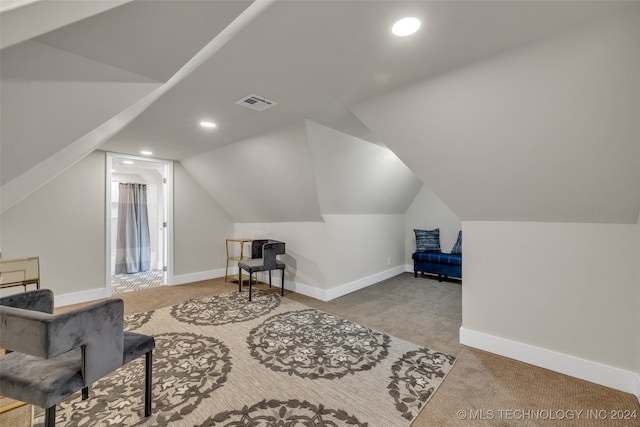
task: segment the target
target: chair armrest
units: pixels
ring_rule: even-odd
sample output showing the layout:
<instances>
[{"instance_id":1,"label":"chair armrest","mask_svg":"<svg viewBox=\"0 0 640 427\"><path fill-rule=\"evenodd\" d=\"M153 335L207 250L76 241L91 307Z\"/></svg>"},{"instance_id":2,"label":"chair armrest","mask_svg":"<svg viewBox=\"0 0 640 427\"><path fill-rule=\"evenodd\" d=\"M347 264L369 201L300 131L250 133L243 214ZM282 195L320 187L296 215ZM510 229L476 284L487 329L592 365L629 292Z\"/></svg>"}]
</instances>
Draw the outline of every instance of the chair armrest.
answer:
<instances>
[{"instance_id":1,"label":"chair armrest","mask_svg":"<svg viewBox=\"0 0 640 427\"><path fill-rule=\"evenodd\" d=\"M271 270L276 268L276 255L285 253L285 243L283 242L273 240L269 240L269 242L263 245L263 256L264 264L265 268Z\"/></svg>"},{"instance_id":2,"label":"chair armrest","mask_svg":"<svg viewBox=\"0 0 640 427\"><path fill-rule=\"evenodd\" d=\"M123 324L124 302L119 299L111 299L56 315L12 307L0 306L0 323L2 330L0 337L0 346L10 350L43 358L52 358L78 347L84 347L83 374L86 385L91 383L121 366L123 362Z\"/></svg>"},{"instance_id":3,"label":"chair armrest","mask_svg":"<svg viewBox=\"0 0 640 427\"><path fill-rule=\"evenodd\" d=\"M0 298L0 305L42 312L52 314L54 309L54 299L53 292L49 289L38 289L25 292L23 292Z\"/></svg>"}]
</instances>

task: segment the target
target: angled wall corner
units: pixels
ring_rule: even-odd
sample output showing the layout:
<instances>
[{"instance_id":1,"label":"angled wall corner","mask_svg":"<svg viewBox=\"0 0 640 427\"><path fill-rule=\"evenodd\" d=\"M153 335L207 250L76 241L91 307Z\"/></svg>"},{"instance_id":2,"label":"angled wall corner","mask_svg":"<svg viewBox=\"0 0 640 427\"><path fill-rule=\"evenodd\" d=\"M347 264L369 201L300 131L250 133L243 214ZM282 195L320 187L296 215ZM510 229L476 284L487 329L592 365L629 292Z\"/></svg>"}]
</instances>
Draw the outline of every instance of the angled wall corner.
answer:
<instances>
[{"instance_id":1,"label":"angled wall corner","mask_svg":"<svg viewBox=\"0 0 640 427\"><path fill-rule=\"evenodd\" d=\"M320 208L323 214L404 214L422 185L418 177L388 149L308 120L306 126Z\"/></svg>"},{"instance_id":2,"label":"angled wall corner","mask_svg":"<svg viewBox=\"0 0 640 427\"><path fill-rule=\"evenodd\" d=\"M193 178L184 168L181 164L176 162L174 167L174 274L178 276L209 271L224 267L226 260L225 238L233 236L233 223L224 211Z\"/></svg>"},{"instance_id":3,"label":"angled wall corner","mask_svg":"<svg viewBox=\"0 0 640 427\"><path fill-rule=\"evenodd\" d=\"M285 129L223 146L185 159L181 162L185 168L208 193L211 197L219 203L233 221L239 223L266 223L308 221L322 221L320 211L304 124L301 122Z\"/></svg>"}]
</instances>

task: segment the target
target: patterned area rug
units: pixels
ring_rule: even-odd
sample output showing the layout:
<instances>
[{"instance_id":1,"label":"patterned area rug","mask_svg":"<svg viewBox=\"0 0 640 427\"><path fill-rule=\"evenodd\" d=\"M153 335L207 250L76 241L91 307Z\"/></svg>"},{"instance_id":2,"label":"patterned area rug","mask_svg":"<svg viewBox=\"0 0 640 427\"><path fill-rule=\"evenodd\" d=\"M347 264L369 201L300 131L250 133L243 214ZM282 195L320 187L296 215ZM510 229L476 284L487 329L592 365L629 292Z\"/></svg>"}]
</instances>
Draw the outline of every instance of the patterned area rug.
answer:
<instances>
[{"instance_id":1,"label":"patterned area rug","mask_svg":"<svg viewBox=\"0 0 640 427\"><path fill-rule=\"evenodd\" d=\"M111 285L112 293L116 294L135 291L152 287L163 286L163 270L150 270L144 272L128 274L111 275Z\"/></svg>"},{"instance_id":2,"label":"patterned area rug","mask_svg":"<svg viewBox=\"0 0 640 427\"><path fill-rule=\"evenodd\" d=\"M254 300L249 304L246 293L233 292L203 299L193 299L181 304L149 312L126 316L127 329L153 335L158 343L154 353L153 388L153 413L148 419L143 417L144 357L129 364L91 386L89 400L81 401L80 392L58 406L58 426L161 426L170 425L199 426L408 426L434 393L454 364L454 357L423 348L336 316L310 308L272 292L254 290ZM33 425L42 425L44 416L39 410Z\"/></svg>"}]
</instances>

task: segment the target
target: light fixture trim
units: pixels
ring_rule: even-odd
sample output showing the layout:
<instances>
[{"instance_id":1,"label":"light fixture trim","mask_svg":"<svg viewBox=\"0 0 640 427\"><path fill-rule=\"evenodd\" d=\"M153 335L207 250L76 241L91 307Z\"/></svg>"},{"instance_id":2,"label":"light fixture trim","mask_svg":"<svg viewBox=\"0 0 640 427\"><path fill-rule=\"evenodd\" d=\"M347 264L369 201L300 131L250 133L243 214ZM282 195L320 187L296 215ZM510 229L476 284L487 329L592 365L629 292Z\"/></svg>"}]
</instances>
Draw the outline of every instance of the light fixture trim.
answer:
<instances>
[{"instance_id":1,"label":"light fixture trim","mask_svg":"<svg viewBox=\"0 0 640 427\"><path fill-rule=\"evenodd\" d=\"M200 126L207 128L215 128L217 125L213 122L205 120L199 122Z\"/></svg>"},{"instance_id":2,"label":"light fixture trim","mask_svg":"<svg viewBox=\"0 0 640 427\"><path fill-rule=\"evenodd\" d=\"M395 22L392 27L392 33L399 37L405 37L413 34L419 30L421 26L421 22L419 18L415 17L405 17Z\"/></svg>"}]
</instances>

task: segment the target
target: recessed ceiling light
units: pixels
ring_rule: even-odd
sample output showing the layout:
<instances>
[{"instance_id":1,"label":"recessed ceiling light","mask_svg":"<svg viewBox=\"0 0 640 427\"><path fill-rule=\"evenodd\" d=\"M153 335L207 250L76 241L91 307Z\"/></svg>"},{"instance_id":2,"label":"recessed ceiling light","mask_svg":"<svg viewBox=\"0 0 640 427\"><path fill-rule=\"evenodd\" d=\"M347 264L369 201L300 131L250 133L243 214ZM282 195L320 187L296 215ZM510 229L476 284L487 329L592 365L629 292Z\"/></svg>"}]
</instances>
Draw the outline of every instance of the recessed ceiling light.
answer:
<instances>
[{"instance_id":1,"label":"recessed ceiling light","mask_svg":"<svg viewBox=\"0 0 640 427\"><path fill-rule=\"evenodd\" d=\"M134 161L128 160L123 160L123 162L121 163L128 165L133 165L134 163Z\"/></svg>"},{"instance_id":2,"label":"recessed ceiling light","mask_svg":"<svg viewBox=\"0 0 640 427\"><path fill-rule=\"evenodd\" d=\"M418 18L414 17L407 17L399 20L393 25L392 29L392 33L397 36L402 37L408 36L415 33L421 27L421 22Z\"/></svg>"},{"instance_id":3,"label":"recessed ceiling light","mask_svg":"<svg viewBox=\"0 0 640 427\"><path fill-rule=\"evenodd\" d=\"M199 124L203 127L209 128L213 128L217 126L215 123L208 121L201 121Z\"/></svg>"},{"instance_id":4,"label":"recessed ceiling light","mask_svg":"<svg viewBox=\"0 0 640 427\"><path fill-rule=\"evenodd\" d=\"M144 155L150 155L154 154L150 151L146 150L143 150L139 152L141 153L139 154Z\"/></svg>"}]
</instances>

